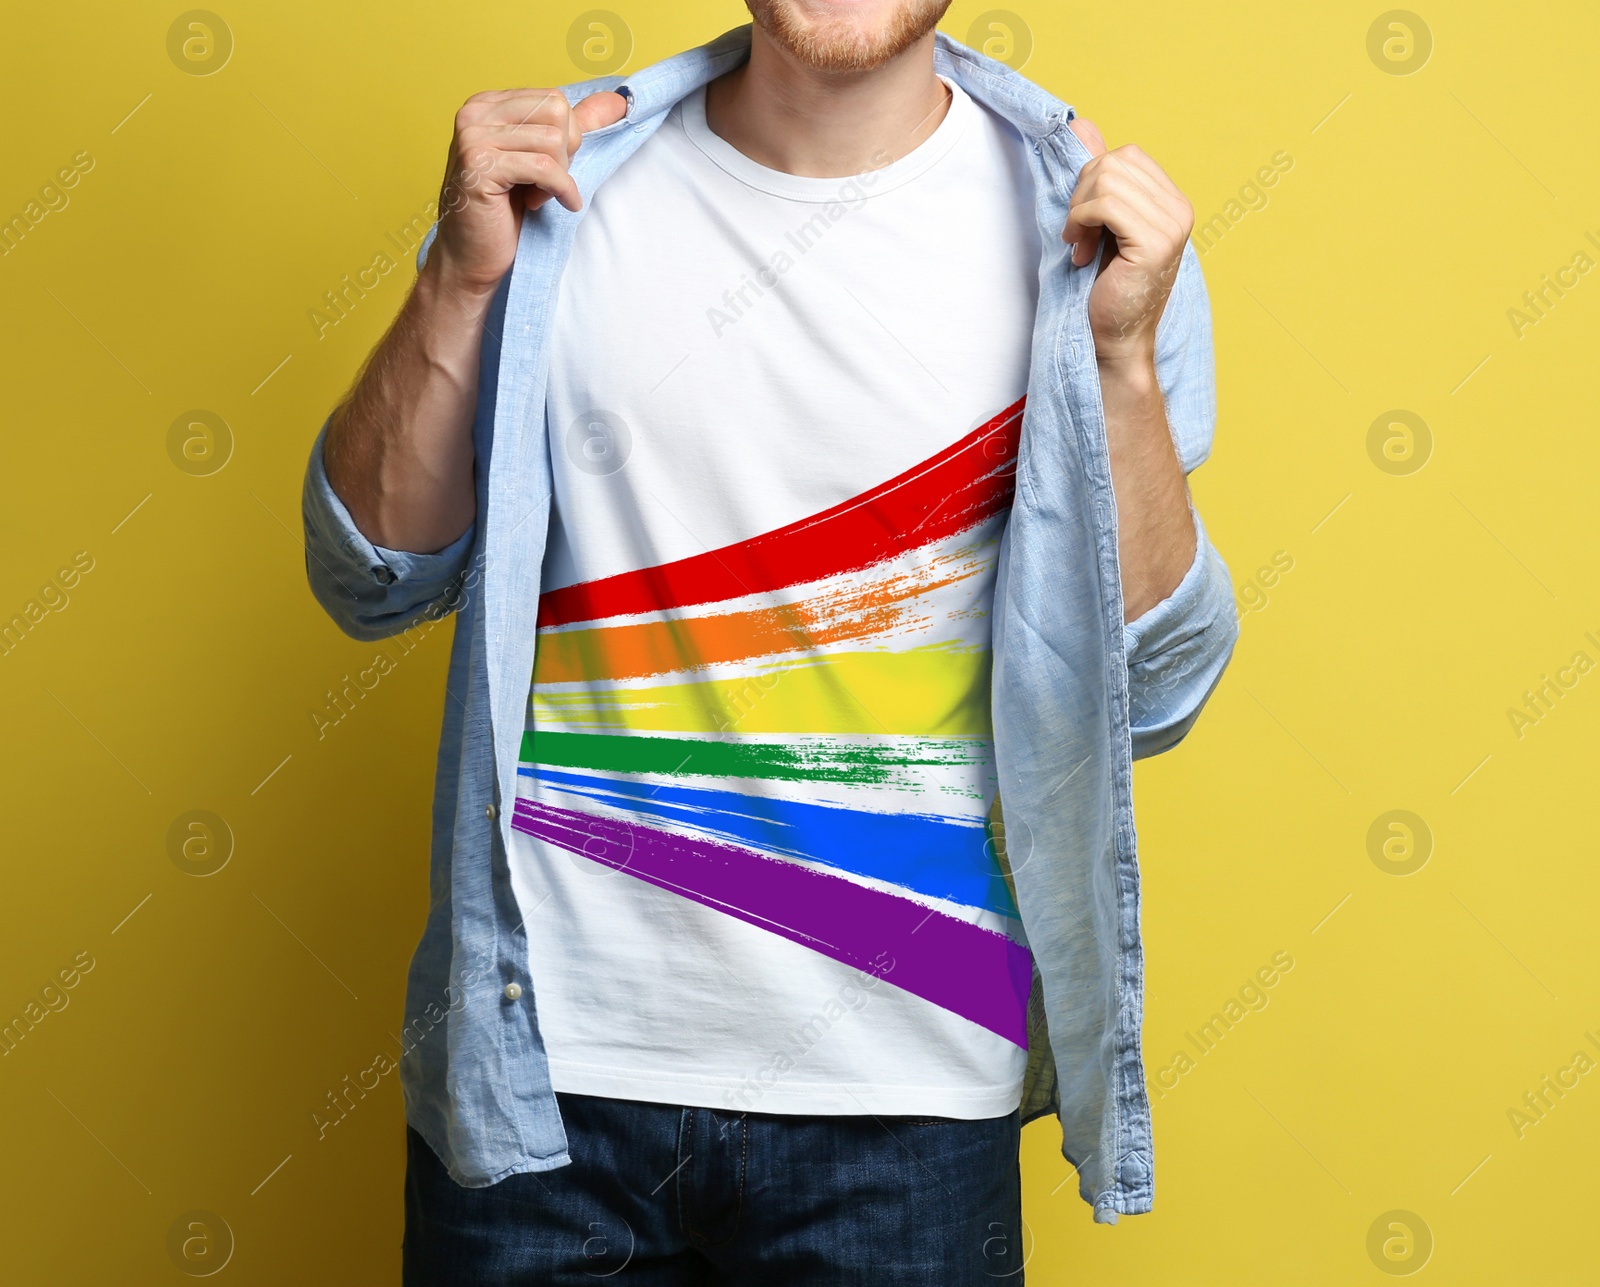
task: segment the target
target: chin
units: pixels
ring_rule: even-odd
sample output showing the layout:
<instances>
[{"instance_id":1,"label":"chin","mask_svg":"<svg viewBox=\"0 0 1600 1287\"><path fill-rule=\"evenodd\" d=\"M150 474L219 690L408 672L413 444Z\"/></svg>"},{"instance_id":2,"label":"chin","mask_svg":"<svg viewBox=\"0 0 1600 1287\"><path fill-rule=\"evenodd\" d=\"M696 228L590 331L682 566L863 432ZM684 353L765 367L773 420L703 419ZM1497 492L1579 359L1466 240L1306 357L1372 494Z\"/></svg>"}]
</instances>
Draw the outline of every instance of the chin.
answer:
<instances>
[{"instance_id":1,"label":"chin","mask_svg":"<svg viewBox=\"0 0 1600 1287\"><path fill-rule=\"evenodd\" d=\"M930 34L948 7L951 0L745 0L755 22L772 41L798 61L817 70L831 72L867 72L884 65Z\"/></svg>"}]
</instances>

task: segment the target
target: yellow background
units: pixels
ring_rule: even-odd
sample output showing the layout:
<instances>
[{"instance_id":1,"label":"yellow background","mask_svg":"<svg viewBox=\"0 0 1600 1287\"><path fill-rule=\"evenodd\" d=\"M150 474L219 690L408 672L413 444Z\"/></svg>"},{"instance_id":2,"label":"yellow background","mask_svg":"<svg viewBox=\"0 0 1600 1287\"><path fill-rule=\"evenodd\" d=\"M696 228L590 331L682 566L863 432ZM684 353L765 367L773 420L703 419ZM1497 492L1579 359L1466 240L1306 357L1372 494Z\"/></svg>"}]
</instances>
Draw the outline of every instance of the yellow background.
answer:
<instances>
[{"instance_id":1,"label":"yellow background","mask_svg":"<svg viewBox=\"0 0 1600 1287\"><path fill-rule=\"evenodd\" d=\"M1280 551L1293 565L1245 621L1234 664L1187 743L1137 771L1150 993L1145 1033L1156 1124L1156 1212L1107 1228L1092 1225L1048 1122L1029 1128L1024 1159L1031 1282L1345 1284L1385 1280L1367 1247L1374 1219L1401 1208L1432 1230L1424 1278L1448 1284L1590 1283L1600 1072L1586 1075L1519 1139L1507 1111L1600 1035L1594 777L1600 675L1582 679L1519 739L1506 712L1582 649L1597 660L1594 397L1600 274L1588 275L1518 339L1506 313L1600 233L1594 5L1441 3L1421 13L1435 44L1422 70L1394 76L1368 54L1377 5L1017 4L1034 44L1025 72L1164 164L1208 219L1281 150L1294 165L1203 257L1216 323L1220 396L1218 447L1194 489L1240 587ZM425 841L448 627L437 631L321 740L309 714L376 652L341 636L309 598L298 531L298 490L310 438L403 298L406 263L319 341L306 313L435 197L453 109L474 90L577 79L566 36L582 5L215 3L236 40L220 72L188 75L166 53L177 5L12 6L0 59L0 217L10 217L81 150L94 167L0 264L7 435L0 618L10 618L79 550L94 568L0 663L7 774L0 1016L12 1017L82 951L96 966L0 1065L0 1278L17 1284L182 1282L166 1238L183 1212L214 1211L234 1232L229 1283L397 1282L403 1149L400 1091L392 1075L320 1142L311 1115L343 1080L395 1050L405 969L426 906ZM741 21L737 3L617 3L640 66ZM215 412L235 438L225 469L199 477L174 466L167 427L192 408ZM197 808L222 816L235 837L228 865L199 879L169 857L168 828ZM1269 1001L1201 1057L1186 1040L1280 950L1294 959ZM1433 850L1414 875L1390 875L1369 856L1368 827L1395 808L1425 819ZM1424 468L1393 475L1368 454L1368 426L1394 408L1420 415L1433 439ZM943 25L962 39L985 6L959 0ZM1196 1065L1164 1087L1154 1077L1187 1047Z\"/></svg>"}]
</instances>

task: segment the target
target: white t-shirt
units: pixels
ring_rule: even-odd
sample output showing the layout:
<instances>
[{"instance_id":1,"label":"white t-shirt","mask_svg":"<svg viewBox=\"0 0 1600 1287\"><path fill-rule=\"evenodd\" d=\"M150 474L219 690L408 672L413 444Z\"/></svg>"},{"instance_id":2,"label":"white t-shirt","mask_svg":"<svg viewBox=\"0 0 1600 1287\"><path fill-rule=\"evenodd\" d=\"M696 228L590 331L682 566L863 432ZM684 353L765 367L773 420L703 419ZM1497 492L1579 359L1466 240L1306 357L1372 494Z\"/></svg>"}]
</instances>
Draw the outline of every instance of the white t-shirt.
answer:
<instances>
[{"instance_id":1,"label":"white t-shirt","mask_svg":"<svg viewBox=\"0 0 1600 1287\"><path fill-rule=\"evenodd\" d=\"M953 102L934 134L902 159L850 179L799 177L761 167L707 129L702 92L688 97L592 199L561 282L552 337L547 405L555 494L514 823L511 874L525 920L538 1017L556 1090L771 1113L999 1116L1019 1104L1031 962L987 826L996 789L989 704L991 599L999 542L1009 510L1036 302L1039 246L1024 142L949 81Z\"/></svg>"}]
</instances>

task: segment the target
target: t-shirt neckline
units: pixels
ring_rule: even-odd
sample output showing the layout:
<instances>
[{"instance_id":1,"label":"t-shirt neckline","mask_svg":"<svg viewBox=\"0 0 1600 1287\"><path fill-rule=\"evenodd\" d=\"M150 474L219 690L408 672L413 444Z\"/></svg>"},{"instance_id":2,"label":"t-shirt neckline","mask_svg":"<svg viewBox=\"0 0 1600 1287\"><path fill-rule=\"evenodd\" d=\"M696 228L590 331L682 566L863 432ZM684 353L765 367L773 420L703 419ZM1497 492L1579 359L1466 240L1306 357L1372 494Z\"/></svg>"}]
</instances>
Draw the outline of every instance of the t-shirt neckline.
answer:
<instances>
[{"instance_id":1,"label":"t-shirt neckline","mask_svg":"<svg viewBox=\"0 0 1600 1287\"><path fill-rule=\"evenodd\" d=\"M706 119L704 85L684 98L680 105L683 128L689 140L719 168L744 185L787 200L814 203L827 203L882 195L918 177L947 155L963 136L976 109L967 92L943 74L938 78L950 89L951 99L946 115L931 135L907 154L884 166L868 169L857 175L834 177L801 176L769 168L753 160L710 129Z\"/></svg>"}]
</instances>

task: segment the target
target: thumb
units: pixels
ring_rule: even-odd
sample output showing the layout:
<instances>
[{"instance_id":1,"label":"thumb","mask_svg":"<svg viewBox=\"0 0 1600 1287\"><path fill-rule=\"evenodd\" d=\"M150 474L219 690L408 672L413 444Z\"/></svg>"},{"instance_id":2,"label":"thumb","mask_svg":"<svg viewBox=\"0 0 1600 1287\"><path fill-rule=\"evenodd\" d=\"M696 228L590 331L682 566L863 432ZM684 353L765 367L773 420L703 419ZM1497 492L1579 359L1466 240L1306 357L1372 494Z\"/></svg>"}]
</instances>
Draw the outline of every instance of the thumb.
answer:
<instances>
[{"instance_id":1,"label":"thumb","mask_svg":"<svg viewBox=\"0 0 1600 1287\"><path fill-rule=\"evenodd\" d=\"M1074 246L1071 256L1072 264L1080 267L1091 262L1102 241L1100 227L1076 225L1070 216L1062 234L1064 241ZM1103 137L1097 127L1090 121L1081 117L1075 117L1069 123L1069 128L1090 154L1091 159L1106 154L1108 149Z\"/></svg>"},{"instance_id":2,"label":"thumb","mask_svg":"<svg viewBox=\"0 0 1600 1287\"><path fill-rule=\"evenodd\" d=\"M613 91L601 91L584 98L573 108L572 119L581 132L586 132L605 127L621 120L626 113L627 99ZM576 143L571 150L577 151Z\"/></svg>"},{"instance_id":3,"label":"thumb","mask_svg":"<svg viewBox=\"0 0 1600 1287\"><path fill-rule=\"evenodd\" d=\"M1069 124L1069 128L1083 144L1093 158L1107 152L1108 148L1098 128L1090 121L1081 117L1075 117Z\"/></svg>"}]
</instances>

